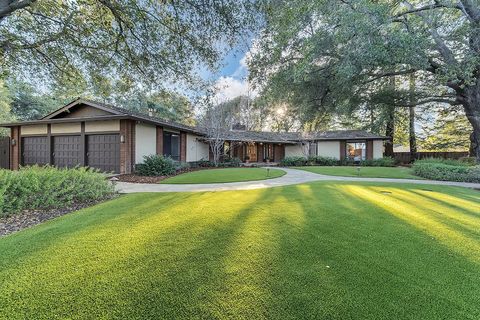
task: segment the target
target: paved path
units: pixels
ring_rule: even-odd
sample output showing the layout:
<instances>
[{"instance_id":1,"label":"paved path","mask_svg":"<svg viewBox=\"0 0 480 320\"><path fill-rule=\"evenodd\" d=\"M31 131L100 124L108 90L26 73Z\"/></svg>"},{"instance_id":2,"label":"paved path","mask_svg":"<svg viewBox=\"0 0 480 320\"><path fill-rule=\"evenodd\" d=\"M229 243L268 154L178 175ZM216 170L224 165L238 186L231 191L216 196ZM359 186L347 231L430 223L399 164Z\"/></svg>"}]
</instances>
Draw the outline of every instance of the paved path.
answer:
<instances>
[{"instance_id":1,"label":"paved path","mask_svg":"<svg viewBox=\"0 0 480 320\"><path fill-rule=\"evenodd\" d=\"M402 183L424 184L443 185L456 186L480 189L480 183L469 183L425 180L403 179L379 178L363 178L351 177L331 176L323 175L295 169L279 168L288 173L281 177L272 179L256 181L225 183L199 184L143 184L135 183L117 182L117 190L122 193L155 192L195 192L216 191L239 190L246 190L267 188L306 183L316 181L352 181L375 182Z\"/></svg>"}]
</instances>

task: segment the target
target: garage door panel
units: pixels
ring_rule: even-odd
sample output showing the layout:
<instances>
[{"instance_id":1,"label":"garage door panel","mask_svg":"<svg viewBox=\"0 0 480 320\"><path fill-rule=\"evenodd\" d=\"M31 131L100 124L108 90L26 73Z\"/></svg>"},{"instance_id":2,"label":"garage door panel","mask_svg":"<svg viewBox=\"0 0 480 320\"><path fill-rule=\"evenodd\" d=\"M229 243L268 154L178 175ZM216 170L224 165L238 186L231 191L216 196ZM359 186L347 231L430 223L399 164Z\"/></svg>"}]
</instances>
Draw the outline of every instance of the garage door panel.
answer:
<instances>
[{"instance_id":1,"label":"garage door panel","mask_svg":"<svg viewBox=\"0 0 480 320\"><path fill-rule=\"evenodd\" d=\"M59 167L63 167L70 168L81 165L82 160L81 153L81 136L55 136L53 139L54 143L53 148L54 155L53 153L54 162L55 166Z\"/></svg>"},{"instance_id":2,"label":"garage door panel","mask_svg":"<svg viewBox=\"0 0 480 320\"><path fill-rule=\"evenodd\" d=\"M48 138L45 136L41 136L37 137L22 137L22 164L23 166L39 164L37 165L45 165L49 163L50 159L48 152Z\"/></svg>"},{"instance_id":3,"label":"garage door panel","mask_svg":"<svg viewBox=\"0 0 480 320\"><path fill-rule=\"evenodd\" d=\"M118 173L120 169L120 138L118 134L107 134L103 135L87 135L87 149L88 151L87 156L88 166L99 169L106 172L114 172Z\"/></svg>"}]
</instances>

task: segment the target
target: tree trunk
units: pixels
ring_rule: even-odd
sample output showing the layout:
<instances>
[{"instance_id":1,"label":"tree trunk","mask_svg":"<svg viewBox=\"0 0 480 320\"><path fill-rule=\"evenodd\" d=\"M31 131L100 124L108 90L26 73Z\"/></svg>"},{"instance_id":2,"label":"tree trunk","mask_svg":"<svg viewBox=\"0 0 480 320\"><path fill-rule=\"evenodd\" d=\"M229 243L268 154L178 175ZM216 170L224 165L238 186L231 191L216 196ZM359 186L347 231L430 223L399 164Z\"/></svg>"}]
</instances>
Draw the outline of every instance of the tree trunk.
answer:
<instances>
[{"instance_id":1,"label":"tree trunk","mask_svg":"<svg viewBox=\"0 0 480 320\"><path fill-rule=\"evenodd\" d=\"M391 139L385 143L385 156L388 157L394 157L393 145L395 126L395 107L393 106L388 106L387 116L386 123L386 128L385 135Z\"/></svg>"},{"instance_id":2,"label":"tree trunk","mask_svg":"<svg viewBox=\"0 0 480 320\"><path fill-rule=\"evenodd\" d=\"M412 161L417 158L417 145L415 129L415 109L414 105L415 101L415 87L416 83L414 74L413 73L410 77L410 102L412 105L409 109L409 136L410 156L410 160Z\"/></svg>"},{"instance_id":3,"label":"tree trunk","mask_svg":"<svg viewBox=\"0 0 480 320\"><path fill-rule=\"evenodd\" d=\"M463 104L464 108L467 118L472 126L473 131L470 136L471 144L470 150L471 156L475 157L478 164L480 164L480 77L474 85L466 87L464 90L464 94Z\"/></svg>"}]
</instances>

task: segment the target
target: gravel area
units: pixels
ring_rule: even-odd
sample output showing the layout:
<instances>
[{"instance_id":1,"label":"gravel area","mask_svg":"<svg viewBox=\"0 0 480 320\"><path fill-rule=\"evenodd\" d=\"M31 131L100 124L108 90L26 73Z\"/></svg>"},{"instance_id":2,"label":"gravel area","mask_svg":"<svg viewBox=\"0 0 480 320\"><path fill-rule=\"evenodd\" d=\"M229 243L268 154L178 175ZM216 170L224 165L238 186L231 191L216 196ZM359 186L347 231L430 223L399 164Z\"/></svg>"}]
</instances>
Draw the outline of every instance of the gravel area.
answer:
<instances>
[{"instance_id":1,"label":"gravel area","mask_svg":"<svg viewBox=\"0 0 480 320\"><path fill-rule=\"evenodd\" d=\"M71 212L95 205L102 202L115 198L117 195L106 199L84 203L74 204L70 206L56 209L38 210L25 210L19 213L4 217L0 217L0 237L28 228L49 220L62 216Z\"/></svg>"}]
</instances>

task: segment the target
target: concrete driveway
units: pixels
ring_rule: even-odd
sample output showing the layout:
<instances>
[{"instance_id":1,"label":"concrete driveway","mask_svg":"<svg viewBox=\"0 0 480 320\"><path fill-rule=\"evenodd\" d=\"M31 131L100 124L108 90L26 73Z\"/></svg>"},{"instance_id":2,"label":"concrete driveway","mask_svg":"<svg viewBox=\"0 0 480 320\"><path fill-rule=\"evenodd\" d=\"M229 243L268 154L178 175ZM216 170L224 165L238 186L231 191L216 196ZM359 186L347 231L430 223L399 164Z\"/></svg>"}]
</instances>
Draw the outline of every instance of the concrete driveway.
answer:
<instances>
[{"instance_id":1,"label":"concrete driveway","mask_svg":"<svg viewBox=\"0 0 480 320\"><path fill-rule=\"evenodd\" d=\"M259 181L224 183L200 184L145 184L137 183L117 182L116 189L121 193L158 192L194 192L217 191L242 190L246 190L268 188L305 183L316 181L349 181L402 183L407 183L427 185L444 185L480 189L480 183L471 183L427 180L401 179L381 178L362 178L350 177L330 176L318 174L296 169L284 168L278 168L287 172L284 176L277 178Z\"/></svg>"}]
</instances>

